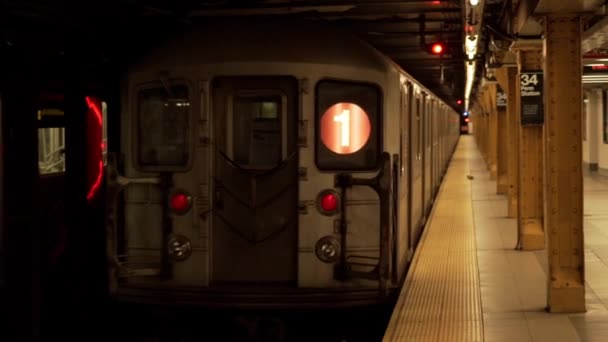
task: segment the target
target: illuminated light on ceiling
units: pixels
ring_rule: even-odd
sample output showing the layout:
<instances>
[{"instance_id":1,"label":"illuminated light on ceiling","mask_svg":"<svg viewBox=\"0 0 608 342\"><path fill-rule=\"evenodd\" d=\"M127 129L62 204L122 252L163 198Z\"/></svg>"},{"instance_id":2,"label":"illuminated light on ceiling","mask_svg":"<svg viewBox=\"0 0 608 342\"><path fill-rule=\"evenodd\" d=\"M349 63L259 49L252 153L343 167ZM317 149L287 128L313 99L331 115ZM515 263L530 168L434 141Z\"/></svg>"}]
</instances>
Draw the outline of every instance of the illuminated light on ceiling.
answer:
<instances>
[{"instance_id":1,"label":"illuminated light on ceiling","mask_svg":"<svg viewBox=\"0 0 608 342\"><path fill-rule=\"evenodd\" d=\"M443 51L443 47L440 43L437 43L433 44L431 49L434 54L441 54Z\"/></svg>"},{"instance_id":2,"label":"illuminated light on ceiling","mask_svg":"<svg viewBox=\"0 0 608 342\"><path fill-rule=\"evenodd\" d=\"M608 74L604 73L605 74L589 75L583 75L582 78L582 83L585 84L593 84L608 83Z\"/></svg>"},{"instance_id":3,"label":"illuminated light on ceiling","mask_svg":"<svg viewBox=\"0 0 608 342\"><path fill-rule=\"evenodd\" d=\"M479 0L470 0L471 7L472 6L477 6L479 4Z\"/></svg>"},{"instance_id":4,"label":"illuminated light on ceiling","mask_svg":"<svg viewBox=\"0 0 608 342\"><path fill-rule=\"evenodd\" d=\"M472 89L473 81L474 81L476 64L474 61L469 61L471 62L466 62L466 73L465 94L465 109L467 109L468 111L469 106L469 102Z\"/></svg>"},{"instance_id":5,"label":"illuminated light on ceiling","mask_svg":"<svg viewBox=\"0 0 608 342\"><path fill-rule=\"evenodd\" d=\"M465 40L465 50L467 55L470 60L474 59L476 54L477 54L477 49L478 35L470 35L472 36L468 36Z\"/></svg>"}]
</instances>

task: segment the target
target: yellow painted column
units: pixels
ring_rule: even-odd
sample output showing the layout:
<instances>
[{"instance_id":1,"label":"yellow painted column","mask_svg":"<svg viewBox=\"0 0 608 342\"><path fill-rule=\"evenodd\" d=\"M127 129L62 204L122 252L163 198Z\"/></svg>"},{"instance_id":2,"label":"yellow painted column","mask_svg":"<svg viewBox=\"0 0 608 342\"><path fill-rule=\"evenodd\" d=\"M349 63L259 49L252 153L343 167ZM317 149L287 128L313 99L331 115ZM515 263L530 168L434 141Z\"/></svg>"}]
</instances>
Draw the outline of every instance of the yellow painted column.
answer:
<instances>
[{"instance_id":1,"label":"yellow painted column","mask_svg":"<svg viewBox=\"0 0 608 342\"><path fill-rule=\"evenodd\" d=\"M506 92L503 90L497 87L496 104L497 130L497 194L507 194L508 190L508 164L507 160L508 156L508 148L507 150L508 142L508 128L506 100Z\"/></svg>"},{"instance_id":2,"label":"yellow painted column","mask_svg":"<svg viewBox=\"0 0 608 342\"><path fill-rule=\"evenodd\" d=\"M525 71L542 71L543 62L542 57L542 47L539 42L531 43L524 41L517 41L514 47L518 53L518 59L519 75L517 85L518 91L516 92L520 105L516 108L520 119L519 132L519 157L518 228L518 247L523 250L539 250L544 248L545 242L543 214L543 125L524 123L522 119L526 117L527 113L523 112L521 103L523 99L534 85L542 81L542 74L533 76L525 75Z\"/></svg>"},{"instance_id":3,"label":"yellow painted column","mask_svg":"<svg viewBox=\"0 0 608 342\"><path fill-rule=\"evenodd\" d=\"M478 147L485 162L486 155L485 150L485 116L481 107L478 102L473 109L477 114L476 121L477 129L478 143Z\"/></svg>"},{"instance_id":4,"label":"yellow painted column","mask_svg":"<svg viewBox=\"0 0 608 342\"><path fill-rule=\"evenodd\" d=\"M546 112L545 166L546 178L546 226L548 230L549 283L548 290L548 307L551 312L585 312L583 213L582 142L582 128L581 31L581 22L580 13L570 15L550 15L545 18L546 88L545 92Z\"/></svg>"},{"instance_id":5,"label":"yellow painted column","mask_svg":"<svg viewBox=\"0 0 608 342\"><path fill-rule=\"evenodd\" d=\"M496 180L497 176L497 126L496 95L496 83L492 83L488 85L486 96L487 100L488 120L488 154L490 177L491 180Z\"/></svg>"},{"instance_id":6,"label":"yellow painted column","mask_svg":"<svg viewBox=\"0 0 608 342\"><path fill-rule=\"evenodd\" d=\"M507 99L508 143L507 151L508 157L508 216L515 219L518 215L519 169L519 120L517 108L519 104L517 93L518 89L517 85L519 84L517 69L516 67L508 67L507 73L508 81Z\"/></svg>"},{"instance_id":7,"label":"yellow painted column","mask_svg":"<svg viewBox=\"0 0 608 342\"><path fill-rule=\"evenodd\" d=\"M484 161L485 162L487 158L485 139L486 131L486 126L485 113L480 105L478 105L478 112L480 115L481 122L480 133L480 147Z\"/></svg>"},{"instance_id":8,"label":"yellow painted column","mask_svg":"<svg viewBox=\"0 0 608 342\"><path fill-rule=\"evenodd\" d=\"M484 147L484 156L486 164L487 169L489 165L489 116L484 103L481 107L482 107L483 116L484 124L484 133L483 137L484 143L483 141ZM485 95L485 90L484 92L484 97Z\"/></svg>"}]
</instances>

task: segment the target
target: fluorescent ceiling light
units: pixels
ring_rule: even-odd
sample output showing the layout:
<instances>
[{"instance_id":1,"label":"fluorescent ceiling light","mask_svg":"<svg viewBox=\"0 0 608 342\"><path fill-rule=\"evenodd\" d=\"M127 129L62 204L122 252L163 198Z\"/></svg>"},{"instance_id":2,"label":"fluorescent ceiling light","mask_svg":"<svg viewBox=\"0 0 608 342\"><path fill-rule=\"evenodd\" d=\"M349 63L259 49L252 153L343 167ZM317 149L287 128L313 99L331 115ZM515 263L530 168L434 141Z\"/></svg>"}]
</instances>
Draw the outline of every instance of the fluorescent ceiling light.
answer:
<instances>
[{"instance_id":1,"label":"fluorescent ceiling light","mask_svg":"<svg viewBox=\"0 0 608 342\"><path fill-rule=\"evenodd\" d=\"M465 49L469 60L470 60L474 59L477 52L477 49L478 35L470 35L465 38Z\"/></svg>"}]
</instances>

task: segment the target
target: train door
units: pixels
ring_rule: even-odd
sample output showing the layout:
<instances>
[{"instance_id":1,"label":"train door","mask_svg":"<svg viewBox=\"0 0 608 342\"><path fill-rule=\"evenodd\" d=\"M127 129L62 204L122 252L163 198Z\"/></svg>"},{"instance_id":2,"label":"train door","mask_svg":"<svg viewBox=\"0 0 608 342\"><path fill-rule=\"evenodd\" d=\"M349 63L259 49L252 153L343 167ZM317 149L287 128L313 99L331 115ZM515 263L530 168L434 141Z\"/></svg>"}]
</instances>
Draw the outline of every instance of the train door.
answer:
<instances>
[{"instance_id":1,"label":"train door","mask_svg":"<svg viewBox=\"0 0 608 342\"><path fill-rule=\"evenodd\" d=\"M427 115L428 113L427 109L428 105L428 98L426 93L422 93L422 104L420 110L420 119L421 123L420 132L420 141L421 163L421 172L422 186L421 190L422 196L422 200L421 204L422 208L422 224L426 223L427 209L427 203L429 198L426 191L427 185L429 181L426 173L427 169L427 159L428 161L427 145L428 133L427 135L428 117Z\"/></svg>"},{"instance_id":2,"label":"train door","mask_svg":"<svg viewBox=\"0 0 608 342\"><path fill-rule=\"evenodd\" d=\"M434 198L435 192L435 181L436 183L435 171L436 167L435 162L436 158L435 139L435 122L436 124L435 115L436 115L435 110L436 101L434 99L430 105L430 110L429 115L430 123L429 127L430 137L430 144L429 142L430 150L430 198Z\"/></svg>"},{"instance_id":3,"label":"train door","mask_svg":"<svg viewBox=\"0 0 608 342\"><path fill-rule=\"evenodd\" d=\"M421 94L415 90L413 86L409 83L408 88L409 100L409 114L410 122L409 129L410 133L409 156L410 157L409 164L409 182L410 190L409 194L410 212L410 232L409 239L414 247L420 232L420 228L422 217L423 200L422 195L421 144L422 125L421 120L422 105Z\"/></svg>"},{"instance_id":4,"label":"train door","mask_svg":"<svg viewBox=\"0 0 608 342\"><path fill-rule=\"evenodd\" d=\"M46 223L43 232L45 236L44 240L48 245L44 247L45 254L50 256L47 261L54 265L63 253L65 247L67 231L65 213L65 129L64 111L60 106L49 104L41 106L37 113L38 159L39 185L38 190L38 197L41 220Z\"/></svg>"},{"instance_id":5,"label":"train door","mask_svg":"<svg viewBox=\"0 0 608 342\"><path fill-rule=\"evenodd\" d=\"M298 184L297 125L298 84L296 79L288 77L220 77L213 81L213 116L214 138L216 145L213 170L214 194L214 211L212 233L212 285L260 284L265 285L295 285L297 273L297 188Z\"/></svg>"},{"instance_id":6,"label":"train door","mask_svg":"<svg viewBox=\"0 0 608 342\"><path fill-rule=\"evenodd\" d=\"M431 185L432 181L431 176L431 162L432 158L431 151L431 142L432 108L432 101L428 95L425 99L425 105L424 107L425 111L423 115L424 117L424 162L423 166L424 172L424 215L426 219L429 213L431 202Z\"/></svg>"},{"instance_id":7,"label":"train door","mask_svg":"<svg viewBox=\"0 0 608 342\"><path fill-rule=\"evenodd\" d=\"M5 203L3 198L4 192L4 176L3 172L4 168L4 147L3 120L3 111L2 94L0 91L0 293L4 292L4 283L5 279L4 270L4 228L6 224L4 220L4 207Z\"/></svg>"},{"instance_id":8,"label":"train door","mask_svg":"<svg viewBox=\"0 0 608 342\"><path fill-rule=\"evenodd\" d=\"M412 230L410 216L411 218L411 184L409 176L410 170L409 168L411 151L410 150L410 130L409 132L411 110L410 110L412 98L410 96L411 90L407 85L402 85L400 91L401 96L400 121L400 153L401 157L399 175L400 175L399 188L399 216L400 220L399 225L400 229L405 230L407 245L405 245L407 255L406 258L409 261L413 255L413 244L411 232ZM405 240L401 237L400 241Z\"/></svg>"},{"instance_id":9,"label":"train door","mask_svg":"<svg viewBox=\"0 0 608 342\"><path fill-rule=\"evenodd\" d=\"M438 150L438 129L437 125L438 121L437 119L438 113L438 103L434 101L434 106L432 112L432 123L431 128L432 132L431 136L432 136L431 150L432 158L432 173L431 171L433 181L432 182L432 195L434 199L437 193L438 177L438 157L439 159Z\"/></svg>"}]
</instances>

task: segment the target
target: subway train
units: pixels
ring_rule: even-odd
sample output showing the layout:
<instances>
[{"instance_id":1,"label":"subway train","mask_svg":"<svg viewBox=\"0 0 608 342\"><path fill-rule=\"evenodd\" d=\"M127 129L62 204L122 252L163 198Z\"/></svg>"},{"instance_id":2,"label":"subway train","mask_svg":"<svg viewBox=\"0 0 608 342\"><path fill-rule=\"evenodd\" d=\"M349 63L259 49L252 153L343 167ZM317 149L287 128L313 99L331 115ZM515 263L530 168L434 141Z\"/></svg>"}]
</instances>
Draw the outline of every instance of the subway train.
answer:
<instances>
[{"instance_id":1,"label":"subway train","mask_svg":"<svg viewBox=\"0 0 608 342\"><path fill-rule=\"evenodd\" d=\"M460 133L458 113L380 52L353 36L319 23L293 21L281 24L270 20L241 19L228 25L226 20L193 25L160 41L125 72L122 81L119 127L120 147L103 153L105 180L108 291L113 299L123 303L216 308L269 308L358 307L381 302L399 290Z\"/></svg>"}]
</instances>

